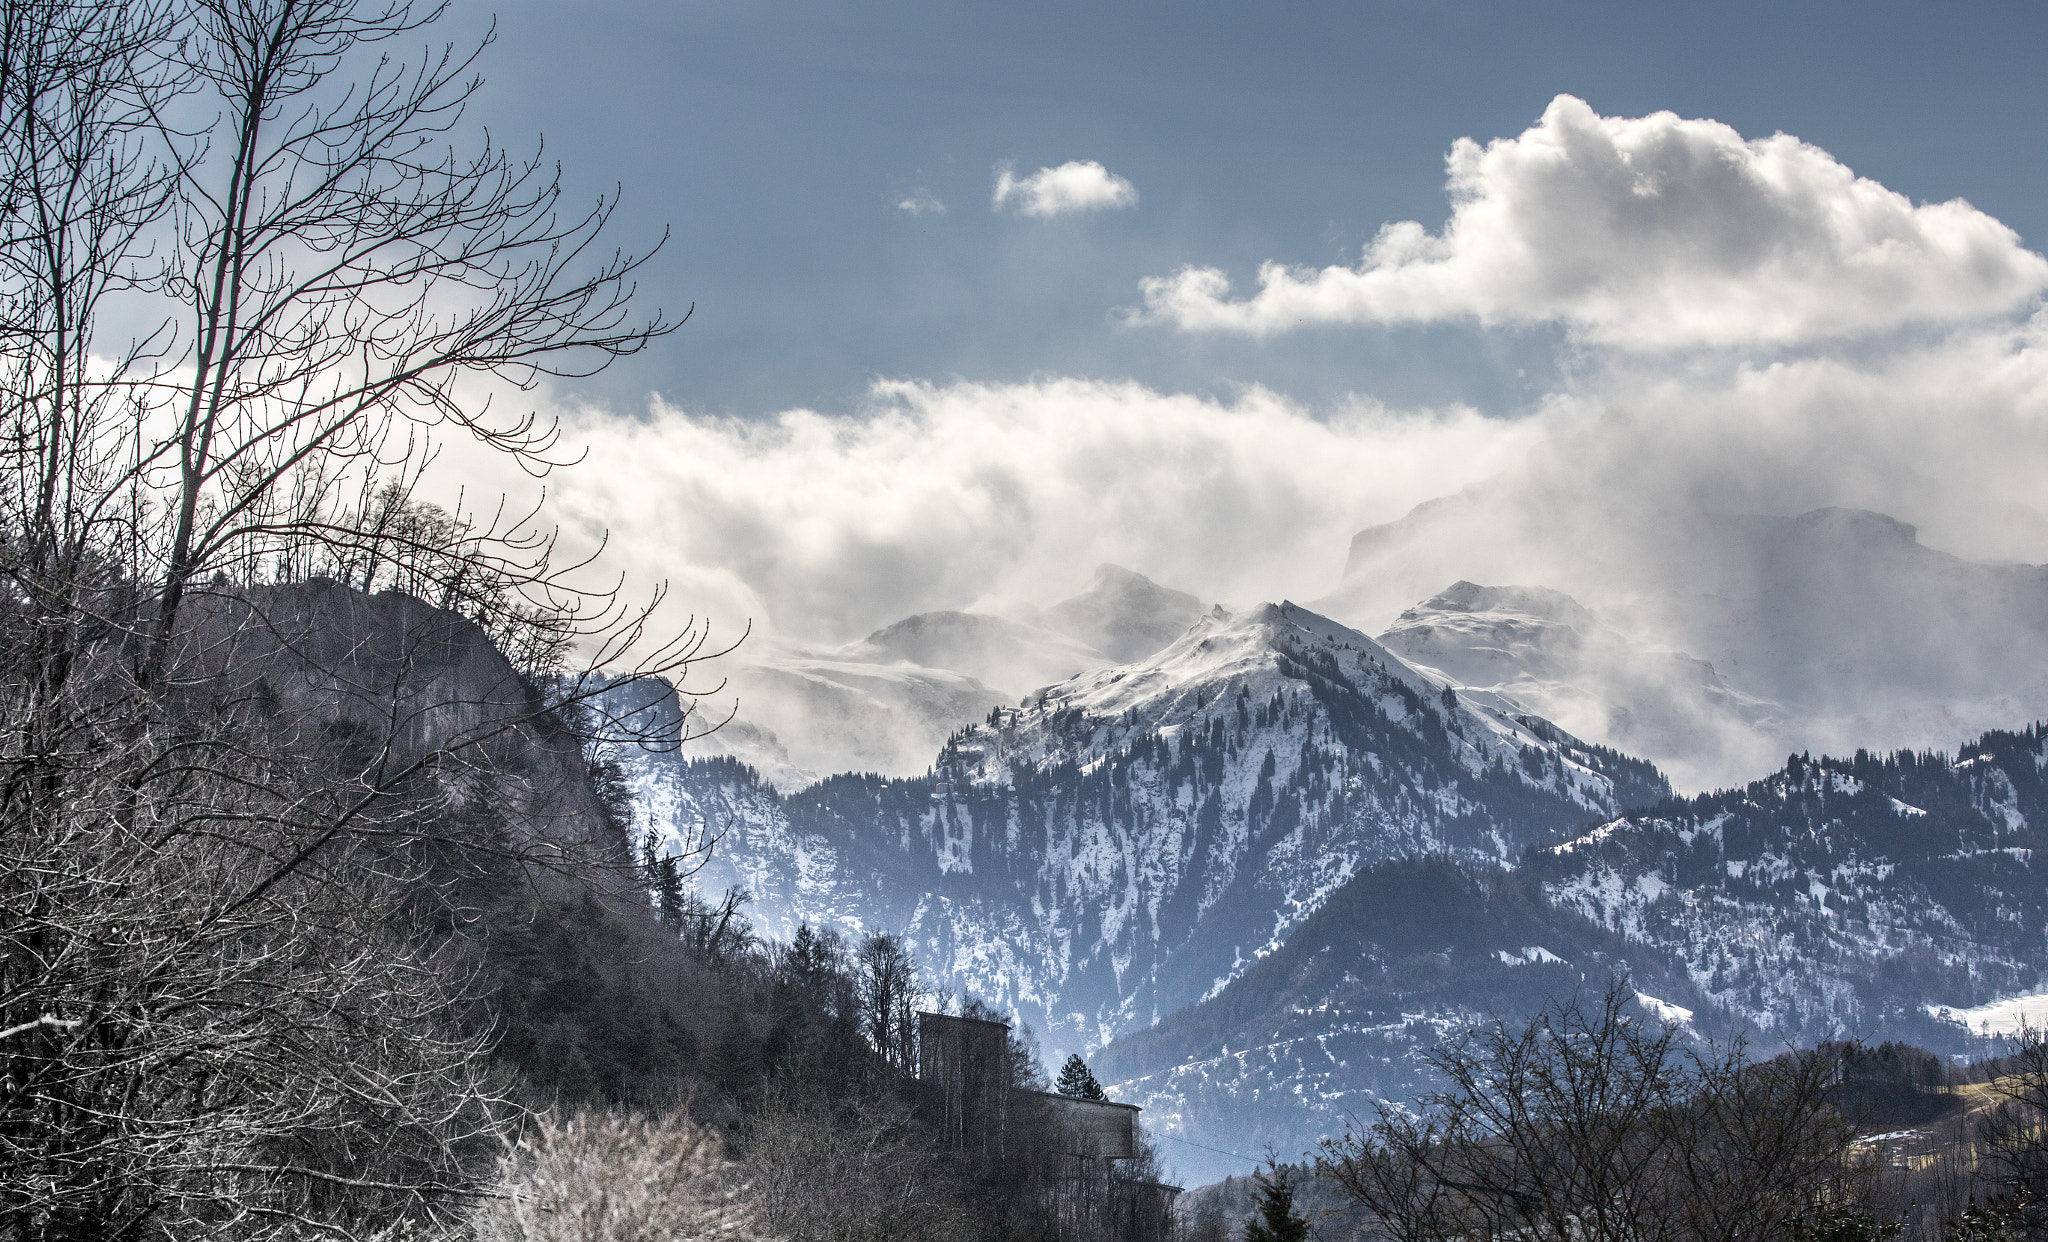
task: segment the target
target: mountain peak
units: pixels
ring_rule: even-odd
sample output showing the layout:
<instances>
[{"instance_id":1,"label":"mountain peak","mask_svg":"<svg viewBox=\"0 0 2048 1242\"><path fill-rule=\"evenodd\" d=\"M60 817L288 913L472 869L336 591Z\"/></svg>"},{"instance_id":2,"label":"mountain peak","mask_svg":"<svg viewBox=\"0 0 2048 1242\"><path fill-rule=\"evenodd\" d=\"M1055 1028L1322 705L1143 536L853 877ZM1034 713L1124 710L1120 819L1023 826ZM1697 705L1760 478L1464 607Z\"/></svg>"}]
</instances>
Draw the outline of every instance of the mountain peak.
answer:
<instances>
[{"instance_id":1,"label":"mountain peak","mask_svg":"<svg viewBox=\"0 0 2048 1242\"><path fill-rule=\"evenodd\" d=\"M1141 574L1107 562L1097 567L1088 590L1048 608L1041 619L1046 625L1105 653L1113 662L1126 663L1148 657L1176 639L1203 614L1202 602L1191 594L1163 587Z\"/></svg>"}]
</instances>

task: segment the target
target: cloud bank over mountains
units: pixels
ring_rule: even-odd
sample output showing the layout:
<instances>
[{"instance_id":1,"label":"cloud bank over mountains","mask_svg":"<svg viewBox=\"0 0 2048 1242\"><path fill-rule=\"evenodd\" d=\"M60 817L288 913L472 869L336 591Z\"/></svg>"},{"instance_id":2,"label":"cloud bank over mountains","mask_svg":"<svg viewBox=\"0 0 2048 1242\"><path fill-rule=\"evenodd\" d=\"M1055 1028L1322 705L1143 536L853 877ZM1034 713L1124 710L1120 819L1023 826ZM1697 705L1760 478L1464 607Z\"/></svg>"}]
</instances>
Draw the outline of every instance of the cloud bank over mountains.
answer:
<instances>
[{"instance_id":1,"label":"cloud bank over mountains","mask_svg":"<svg viewBox=\"0 0 2048 1242\"><path fill-rule=\"evenodd\" d=\"M1644 118L1602 118L1580 99L1561 94L1523 135L1489 142L1459 139L1447 157L1452 216L1438 235L1411 220L1384 225L1356 268L1295 269L1277 261L1262 265L1257 294L1231 301L1229 277L1216 268L1191 266L1143 285L1148 313L1183 329L1267 335L1316 324L1393 324L1471 320L1487 326L1562 322L1579 340L1630 350L1795 346L1920 325L1953 324L2018 310L2048 287L2048 261L2023 247L2015 232L1961 200L1921 205L1853 173L1825 151L1784 134L1746 141L1728 125L1661 112Z\"/></svg>"},{"instance_id":2,"label":"cloud bank over mountains","mask_svg":"<svg viewBox=\"0 0 2048 1242\"><path fill-rule=\"evenodd\" d=\"M657 402L644 421L586 412L571 427L590 447L591 465L553 480L555 510L587 538L609 529L613 561L652 581L694 565L697 577L677 576L678 594L724 618L750 617L766 632L813 642L845 642L915 612L1055 601L1079 590L1100 562L1136 566L1159 581L1218 600L1320 594L1333 584L1362 513L1385 521L1441 491L1479 482L1534 450L1542 423L1493 421L1469 409L1398 414L1364 402L1340 411L1312 411L1270 392L1255 389L1228 400L1156 392L1138 384L1058 379L1013 385L879 383L861 412L837 416L793 410L766 422L702 418Z\"/></svg>"},{"instance_id":3,"label":"cloud bank over mountains","mask_svg":"<svg viewBox=\"0 0 2048 1242\"><path fill-rule=\"evenodd\" d=\"M1224 328L1258 334L1310 322L1376 323L1430 318L1567 325L1565 379L1525 410L1390 409L1367 396L1316 407L1260 386L1221 396L1164 392L1132 381L1052 376L1017 382L885 380L850 412L793 410L762 419L713 418L654 399L641 418L580 409L566 417L592 460L552 480L550 504L575 546L606 536L630 587L670 581L675 597L734 633L746 620L768 641L841 645L917 612L1029 610L1079 591L1097 563L1122 564L1209 601L1328 600L1338 619L1376 634L1405 609L1457 582L1563 589L1610 624L1627 620L1633 649L1706 655L1675 615L1724 591L1736 552L1703 546L1731 515L1793 516L1830 507L1877 511L1918 528L1920 544L1981 562L2048 563L2048 313L2038 309L2048 264L2000 223L1959 202L1916 206L1790 136L1747 141L1725 126L1668 115L1613 120L1563 96L1521 137L1453 149L1453 217L1440 236L1389 225L1363 267L1300 275L1271 267L1262 292L1233 303L1201 272L1152 287L1153 322L1104 331ZM1405 523L1400 545L1338 588L1353 535L1442 497L1457 497L1456 518ZM1871 745L1952 743L1940 721L1877 719L1850 702L1830 705L1845 735L1868 727ZM1885 661L1871 631L1842 662L1843 678ZM1930 625L1991 606L1950 601L1926 613ZM1770 607L1772 582L1743 582L1744 607ZM1914 616L1888 617L1885 634L1913 633ZM2048 704L2011 702L2015 726Z\"/></svg>"},{"instance_id":4,"label":"cloud bank over mountains","mask_svg":"<svg viewBox=\"0 0 2048 1242\"><path fill-rule=\"evenodd\" d=\"M2048 562L2048 524L2038 480L2048 476L2048 320L2035 317L1871 357L1821 356L1710 368L1610 365L1520 417L1490 417L1469 409L1394 411L1364 401L1336 410L1311 408L1264 389L1224 399L1158 392L1138 384L1061 378L1017 384L883 382L854 414L791 411L764 421L704 417L658 402L639 420L588 410L572 416L571 435L589 445L591 463L551 480L553 511L587 541L609 531L613 562L641 583L672 579L679 597L723 622L818 642L846 642L913 612L1064 598L1102 561L1132 566L1163 583L1219 600L1316 599L1334 589L1352 534L1434 498L1476 488L1487 493L1489 565L1424 567L1429 585L1353 621L1371 627L1462 576L1502 586L1499 565L1518 565L1517 584L1620 588L1650 546L1607 537L1617 526L1641 530L1655 513L1797 513L1832 505L1881 511L1918 526L1924 543L1978 560Z\"/></svg>"}]
</instances>

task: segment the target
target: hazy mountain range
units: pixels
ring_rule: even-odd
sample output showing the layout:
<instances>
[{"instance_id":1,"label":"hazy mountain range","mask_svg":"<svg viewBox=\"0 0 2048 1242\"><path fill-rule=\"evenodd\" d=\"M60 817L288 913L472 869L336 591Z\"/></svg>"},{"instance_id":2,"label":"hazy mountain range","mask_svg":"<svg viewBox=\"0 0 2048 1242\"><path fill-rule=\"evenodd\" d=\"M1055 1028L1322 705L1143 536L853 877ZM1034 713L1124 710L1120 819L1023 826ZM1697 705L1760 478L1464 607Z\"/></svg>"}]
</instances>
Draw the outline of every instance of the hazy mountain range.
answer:
<instances>
[{"instance_id":1,"label":"hazy mountain range","mask_svg":"<svg viewBox=\"0 0 2048 1242\"><path fill-rule=\"evenodd\" d=\"M907 933L931 979L1011 1009L1056 1053L1089 1051L1114 1094L1143 1104L1191 1177L1237 1169L1265 1141L1295 1152L1379 1095L1398 1098L1422 1083L1418 1054L1447 1033L1628 971L1646 1013L1710 1036L1745 1030L1774 1043L1855 1033L1963 1050L1974 1037L1954 1011L2048 988L2048 919L2031 864L2048 806L2040 732L1993 733L1956 754L1867 754L1931 738L1953 747L1990 723L2019 730L2048 712L2048 570L1973 563L1919 546L1911 529L1869 512L1688 520L1654 536L1691 541L1667 572L1627 582L1591 539L1579 564L1540 564L1599 602L1527 578L1456 541L1484 528L1484 502L1460 496L1358 536L1339 590L1317 605L1213 606L1106 565L1086 592L1027 616L921 613L837 649L770 653L738 673L740 722L704 740L626 755L640 823L675 845L718 837L700 884L746 886L764 931L787 937L801 921ZM673 696L616 707L655 713L678 732L687 706ZM1477 571L1409 591L1425 559ZM1345 622L1381 615L1377 639ZM1863 729L1866 745L1827 742Z\"/></svg>"}]
</instances>

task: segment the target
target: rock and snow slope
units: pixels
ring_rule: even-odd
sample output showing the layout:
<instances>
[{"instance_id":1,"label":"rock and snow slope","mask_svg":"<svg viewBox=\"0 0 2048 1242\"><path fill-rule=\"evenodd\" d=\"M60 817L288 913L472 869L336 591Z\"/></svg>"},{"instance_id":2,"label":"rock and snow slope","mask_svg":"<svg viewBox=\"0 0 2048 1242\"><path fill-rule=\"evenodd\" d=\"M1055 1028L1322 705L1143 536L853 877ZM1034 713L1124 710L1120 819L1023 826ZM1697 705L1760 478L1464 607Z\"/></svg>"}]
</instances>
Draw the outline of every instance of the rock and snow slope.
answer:
<instances>
[{"instance_id":1,"label":"rock and snow slope","mask_svg":"<svg viewBox=\"0 0 2048 1242\"><path fill-rule=\"evenodd\" d=\"M1061 1048L1087 1048L1214 992L1283 941L1289 931L1363 866L1427 852L1497 865L1668 789L1651 766L1580 742L1491 695L1458 695L1442 676L1412 667L1357 632L1288 603L1231 615L1216 609L1148 660L1073 677L960 731L919 779L837 776L784 798L737 765L642 752L629 760L643 823L680 841L708 831L724 833L703 881L747 885L766 930L786 937L801 918L909 932L934 977L1019 1011Z\"/></svg>"},{"instance_id":2,"label":"rock and snow slope","mask_svg":"<svg viewBox=\"0 0 2048 1242\"><path fill-rule=\"evenodd\" d=\"M1096 1067L1114 1094L1143 1104L1166 1132L1212 1148L1268 1141L1297 1152L1379 1098L1402 1099L1429 1085L1419 1054L1446 1035L1493 1018L1523 1022L1549 997L1602 988L1613 971L1627 970L1647 1018L1682 1020L1703 1036L1748 1030L1761 1050L1843 1036L1905 1040L1946 1052L1972 1051L1973 1022L1994 1020L2048 987L2048 890L2033 860L2048 843L2048 730L1988 734L1956 754L1914 753L1817 760L1798 755L1776 774L1727 793L1672 801L1604 823L1503 873L1454 859L1408 860L1366 871L1335 894L1274 953L1204 1003L1109 1045ZM1174 1155L1204 1169L1199 1146Z\"/></svg>"}]
</instances>

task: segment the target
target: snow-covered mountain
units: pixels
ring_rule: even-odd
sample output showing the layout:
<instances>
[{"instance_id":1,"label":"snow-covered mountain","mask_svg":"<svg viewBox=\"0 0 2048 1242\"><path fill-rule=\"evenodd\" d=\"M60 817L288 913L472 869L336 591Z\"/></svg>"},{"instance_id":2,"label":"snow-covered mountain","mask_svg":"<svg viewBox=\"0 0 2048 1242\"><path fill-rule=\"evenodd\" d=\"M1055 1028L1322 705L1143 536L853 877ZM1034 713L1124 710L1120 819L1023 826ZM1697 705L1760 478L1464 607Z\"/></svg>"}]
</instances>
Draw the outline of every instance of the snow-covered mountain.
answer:
<instances>
[{"instance_id":1,"label":"snow-covered mountain","mask_svg":"<svg viewBox=\"0 0 2048 1242\"><path fill-rule=\"evenodd\" d=\"M1567 594L1626 642L1584 644L1563 693L1586 701L1570 716L1581 735L1668 765L1684 788L1712 788L1748 779L1759 753L1942 746L1952 739L2048 715L2048 566L1981 564L1921 544L1913 527L1879 513L1831 507L1789 517L1717 514L1685 509L1616 511L1611 498L1579 494L1538 496L1481 489L1430 502L1395 522L1357 533L1339 589L1311 606L1349 624L1377 631L1449 581L1534 584ZM1679 724L1735 725L1713 748L1690 750L1694 729L1640 729L1637 708L1657 703ZM1689 686L1695 662L1705 662L1742 707L1724 712L1715 706L1715 688ZM1684 653L1660 678L1649 653Z\"/></svg>"},{"instance_id":2,"label":"snow-covered mountain","mask_svg":"<svg viewBox=\"0 0 2048 1242\"><path fill-rule=\"evenodd\" d=\"M1275 952L1210 999L1107 1047L1095 1066L1115 1096L1145 1105L1155 1124L1191 1144L1175 1156L1206 1172L1235 1166L1204 1147L1254 1154L1263 1141L1297 1152L1379 1097L1400 1099L1427 1085L1418 1054L1447 1035L1492 1018L1523 1021L1551 997L1602 988L1612 971L1627 970L1647 1016L1682 1022L1702 1037L1748 1031L1761 1051L1846 1035L1970 1051L1973 1032L1953 1015L1994 1000L2048 991L2048 890L2033 862L2048 840L2048 729L1988 734L1953 755L1927 752L1817 760L1797 755L1778 772L1736 791L1664 802L1532 853L1510 872L1448 858L1402 861L1366 871L1337 892Z\"/></svg>"},{"instance_id":3,"label":"snow-covered mountain","mask_svg":"<svg viewBox=\"0 0 2048 1242\"><path fill-rule=\"evenodd\" d=\"M1230 614L1216 608L1165 649L1137 663L1098 670L1043 689L955 734L921 778L840 775L784 797L738 763L643 750L627 757L641 823L679 843L723 832L700 883L746 885L765 931L787 937L801 919L908 932L933 977L1017 1010L1059 1049L1089 1048L1215 992L1268 952L1358 870L1392 858L1432 853L1496 866L1669 790L1652 766L1583 743L1489 694L1458 694L1443 676L1412 667L1361 634L1289 603Z\"/></svg>"},{"instance_id":4,"label":"snow-covered mountain","mask_svg":"<svg viewBox=\"0 0 2048 1242\"><path fill-rule=\"evenodd\" d=\"M1088 589L1049 608L1013 617L958 611L920 612L839 647L760 644L720 670L726 684L699 706L699 720L731 718L730 724L683 747L689 757L738 757L780 790L793 791L837 772L871 772L889 776L918 776L954 731L1039 687L1088 671L1147 657L1182 635L1205 611L1196 597L1162 587L1125 568L1099 566Z\"/></svg>"},{"instance_id":5,"label":"snow-covered mountain","mask_svg":"<svg viewBox=\"0 0 2048 1242\"><path fill-rule=\"evenodd\" d=\"M1681 1021L1705 1038L1745 1029L1772 1046L1848 1033L1963 1051L1972 1035L1944 1013L2048 989L2048 896L2032 866L2048 823L2048 733L1989 734L1954 756L1926 753L1792 760L1771 776L1728 792L1676 799L1655 767L1577 738L1523 708L1522 696L1565 703L1592 647L1606 673L1632 659L1677 664L1707 704L1747 706L1701 662L1639 650L1559 592L1458 586L1407 612L1387 637L1426 665L1292 603L1204 615L1163 651L1046 686L955 731L918 778L840 774L784 796L739 762L642 751L628 757L641 822L678 842L720 836L699 883L747 887L764 931L787 938L801 920L906 933L931 979L1018 1012L1056 1053L1093 1050L1113 1094L1141 1104L1193 1175L1234 1169L1268 1140L1294 1153L1379 1097L1404 1098L1427 1084L1421 1052L1474 1022L1527 1017L1549 998L1629 973L1646 1016ZM674 698L648 709L679 720Z\"/></svg>"}]
</instances>

